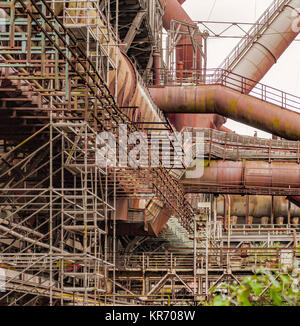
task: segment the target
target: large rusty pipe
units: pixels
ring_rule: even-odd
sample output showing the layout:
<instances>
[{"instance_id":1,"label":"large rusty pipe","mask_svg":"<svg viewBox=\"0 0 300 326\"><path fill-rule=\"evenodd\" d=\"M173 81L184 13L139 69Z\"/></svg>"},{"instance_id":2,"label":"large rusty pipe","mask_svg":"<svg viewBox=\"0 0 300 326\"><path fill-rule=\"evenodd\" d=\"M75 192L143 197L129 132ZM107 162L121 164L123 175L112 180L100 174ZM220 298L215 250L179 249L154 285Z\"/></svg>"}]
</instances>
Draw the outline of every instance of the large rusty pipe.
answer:
<instances>
[{"instance_id":1,"label":"large rusty pipe","mask_svg":"<svg viewBox=\"0 0 300 326\"><path fill-rule=\"evenodd\" d=\"M242 52L233 59L230 57L225 59L221 67L234 73L258 82L262 79L296 37L299 32L299 24L295 24L298 20L296 19L299 14L300 0L292 0L290 1L282 1L283 7L275 11L272 21L270 17L271 8L268 8L264 15L264 19L259 19L255 29L261 28L262 22L265 23L260 33L256 33L255 38L248 42L249 46L246 46L243 51L240 51L247 42L243 39L239 45L230 53L233 57L237 53ZM166 5L164 19L163 23L165 28L169 29L171 19L175 19L192 23L192 21L180 5L183 1L179 0L167 0ZM179 128L186 125L196 126L201 122L197 119L189 118L187 122L183 121L185 119L181 114L177 117L171 114L171 119L177 122ZM242 89L245 93L249 93L256 84L256 82L252 82L247 85L246 89ZM162 6L166 0L160 0Z\"/></svg>"},{"instance_id":2,"label":"large rusty pipe","mask_svg":"<svg viewBox=\"0 0 300 326\"><path fill-rule=\"evenodd\" d=\"M249 216L253 216L255 218L259 218L265 216L270 216L272 207L272 196L261 196L249 195ZM274 196L274 205L273 209L274 213L274 217L283 217L287 218L289 215L290 210L290 217L300 217L300 208L292 203L289 209L289 202L285 196ZM235 195L230 195L231 199L231 214L234 216L242 217L246 216L247 204L247 196ZM220 195L217 200L217 212L218 216L225 216L224 211L225 207L224 200Z\"/></svg>"},{"instance_id":3,"label":"large rusty pipe","mask_svg":"<svg viewBox=\"0 0 300 326\"><path fill-rule=\"evenodd\" d=\"M300 140L300 114L290 110L281 108L282 107L264 101L252 96L246 95L232 89L219 85L206 85L204 86L171 86L155 88L150 88L150 92L153 99L160 109L167 113L192 113L196 114L203 113L216 113L234 120L265 131L283 138L293 140Z\"/></svg>"},{"instance_id":4,"label":"large rusty pipe","mask_svg":"<svg viewBox=\"0 0 300 326\"><path fill-rule=\"evenodd\" d=\"M107 28L99 12L95 9L89 9L89 15L90 23L93 23L95 30L95 36L100 33L95 29L98 28L103 32L98 36L100 41L103 43L102 45L108 52L110 59L117 69L111 69L109 75L109 88L111 92L115 97L120 107L126 107L126 112L133 120L146 121L161 122L162 118L152 102L147 90L139 81L137 72L131 60L121 50L116 44L117 43L114 37L107 38L108 33ZM66 4L69 9L68 13L70 17L68 22L70 26L76 23L71 19L74 15L76 22L86 24L86 18L84 13L86 10L86 5L83 1L75 0ZM131 107L139 107L138 114L134 115L134 110L127 109ZM82 19L77 17L80 13L80 8L82 8ZM147 125L148 128L156 126L154 125ZM60 8L56 10L62 10L62 6Z\"/></svg>"},{"instance_id":5,"label":"large rusty pipe","mask_svg":"<svg viewBox=\"0 0 300 326\"><path fill-rule=\"evenodd\" d=\"M157 128L157 123L165 122L165 118L153 102L147 89L140 80L137 72L131 60L116 44L120 43L112 37L106 38L109 34L100 13L95 9L89 9L88 15L91 23L102 31L102 34L95 30L95 35L98 35L103 47L107 50L109 57L116 69L110 69L108 85L111 92L115 97L120 109L125 111L133 121L153 122L153 124L147 124L147 128ZM71 30L75 20L79 23L86 24L86 5L84 1L79 0L75 0L66 4L69 9L68 13L70 17L68 22ZM148 231L157 235L166 223L172 213L162 207L157 207L158 216L155 220L148 223L152 229ZM122 213L121 219L126 219L127 215L126 208L121 205ZM155 62L156 73L159 68L160 57L156 55ZM60 12L64 6L58 6L56 12ZM137 205L142 205L142 200L137 200ZM139 108L136 111L130 108ZM77 17L74 21L70 18ZM155 78L158 80L158 73ZM83 10L80 12L80 7Z\"/></svg>"},{"instance_id":6,"label":"large rusty pipe","mask_svg":"<svg viewBox=\"0 0 300 326\"><path fill-rule=\"evenodd\" d=\"M212 160L204 169L203 175L197 178L193 178L190 171L187 170L181 182L184 184L193 185L208 185L256 187L279 188L300 188L300 165L296 163L290 163L274 162L270 163L263 161L216 161Z\"/></svg>"},{"instance_id":7,"label":"large rusty pipe","mask_svg":"<svg viewBox=\"0 0 300 326\"><path fill-rule=\"evenodd\" d=\"M264 14L264 19L259 19L253 32L256 35L251 38L247 35L233 50L230 57L226 58L220 67L237 74L255 81L259 82L277 61L283 53L289 46L299 33L299 26L297 17L300 12L300 0L292 0L288 1L282 1L282 6L278 8L270 18L270 13L273 10L269 7ZM246 92L249 93L256 83L248 84ZM247 44L247 38L250 42L248 47L243 44Z\"/></svg>"},{"instance_id":8,"label":"large rusty pipe","mask_svg":"<svg viewBox=\"0 0 300 326\"><path fill-rule=\"evenodd\" d=\"M197 25L184 10L181 5L184 1L172 0L159 0L161 4L164 8L163 23L163 27L167 30L169 30L171 25L171 21L175 20L193 25L197 28ZM193 67L193 53L194 51L192 42L190 36L184 34L179 41L176 46L176 63L178 64L179 60L183 62L183 70L201 69L202 67L200 50L197 51L196 67ZM202 41L201 32L197 29L197 34L196 32L195 38L201 46ZM180 31L183 32L188 32L188 28L185 26L181 26Z\"/></svg>"},{"instance_id":9,"label":"large rusty pipe","mask_svg":"<svg viewBox=\"0 0 300 326\"><path fill-rule=\"evenodd\" d=\"M182 114L176 115L171 113L168 116L171 122L177 130L181 130L185 127L201 127L206 128L219 129L227 120L215 114L206 114L201 117L196 117L191 114ZM163 8L164 6L163 26L166 30L170 29L171 20L175 20L187 23L192 25L196 25L181 5L185 0L159 0ZM182 70L191 70L195 68L192 66L193 54L193 46L189 36L184 34L178 43L176 50L176 67L178 67L182 61ZM197 54L197 58L196 69L202 69L201 60L201 54L199 50ZM195 36L200 45L202 41L200 33ZM181 30L186 31L187 27L182 27Z\"/></svg>"}]
</instances>

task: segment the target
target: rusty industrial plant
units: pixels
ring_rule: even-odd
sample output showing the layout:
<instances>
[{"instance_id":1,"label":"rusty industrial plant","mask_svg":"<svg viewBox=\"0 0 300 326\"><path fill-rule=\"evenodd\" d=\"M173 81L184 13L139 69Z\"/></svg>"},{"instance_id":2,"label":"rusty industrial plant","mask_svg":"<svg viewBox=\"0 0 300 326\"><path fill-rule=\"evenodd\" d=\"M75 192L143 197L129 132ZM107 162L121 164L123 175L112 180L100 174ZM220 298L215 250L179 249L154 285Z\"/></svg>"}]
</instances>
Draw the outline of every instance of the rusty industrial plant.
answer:
<instances>
[{"instance_id":1,"label":"rusty industrial plant","mask_svg":"<svg viewBox=\"0 0 300 326\"><path fill-rule=\"evenodd\" d=\"M203 27L212 22L195 21L185 8L189 0L0 0L0 306L149 306L202 305L213 297L212 291L225 279L228 284L238 283L261 267L277 272L290 271L299 276L300 192L300 96L264 84L262 80L290 46L296 42L300 29L294 19L300 15L300 0L273 0L256 22L248 23L249 30L239 29L241 36L228 56L224 53L222 63L217 67L208 67L210 41L213 35L219 40L223 34ZM227 125L229 119L267 133L269 138L243 135ZM132 165L132 158L139 150L138 165ZM243 22L227 22L231 26L240 27ZM142 135L138 143L133 143L133 135ZM181 160L190 149L191 160ZM294 72L291 68L282 78L287 78ZM190 134L189 144L180 141ZM205 1L199 0L198 12ZM108 144L101 143L104 134ZM163 152L168 144L170 148L168 153ZM201 157L198 151L201 137Z\"/></svg>"}]
</instances>

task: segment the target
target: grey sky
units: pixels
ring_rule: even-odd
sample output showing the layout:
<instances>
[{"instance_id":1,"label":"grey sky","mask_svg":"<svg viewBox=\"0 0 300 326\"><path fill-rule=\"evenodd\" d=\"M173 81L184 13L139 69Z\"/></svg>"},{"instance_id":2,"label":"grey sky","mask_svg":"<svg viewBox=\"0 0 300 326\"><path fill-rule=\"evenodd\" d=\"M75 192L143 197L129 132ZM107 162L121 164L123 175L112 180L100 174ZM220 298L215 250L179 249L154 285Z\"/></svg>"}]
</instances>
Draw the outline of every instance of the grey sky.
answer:
<instances>
[{"instance_id":1,"label":"grey sky","mask_svg":"<svg viewBox=\"0 0 300 326\"><path fill-rule=\"evenodd\" d=\"M255 22L263 12L272 2L272 0L186 0L183 7L193 20L204 21L204 20L217 21L246 22ZM300 42L294 41L277 62L261 81L261 83L274 87L295 95L300 96L300 62L299 58L300 48ZM223 39L209 38L208 43L208 68L216 68L229 53L240 39ZM241 134L252 135L254 134L255 129L228 119L225 126ZM227 25L208 25L216 31L220 30ZM230 29L226 35L236 35L240 34L239 30ZM259 137L270 137L270 135L257 129ZM251 26L245 25L246 31Z\"/></svg>"}]
</instances>

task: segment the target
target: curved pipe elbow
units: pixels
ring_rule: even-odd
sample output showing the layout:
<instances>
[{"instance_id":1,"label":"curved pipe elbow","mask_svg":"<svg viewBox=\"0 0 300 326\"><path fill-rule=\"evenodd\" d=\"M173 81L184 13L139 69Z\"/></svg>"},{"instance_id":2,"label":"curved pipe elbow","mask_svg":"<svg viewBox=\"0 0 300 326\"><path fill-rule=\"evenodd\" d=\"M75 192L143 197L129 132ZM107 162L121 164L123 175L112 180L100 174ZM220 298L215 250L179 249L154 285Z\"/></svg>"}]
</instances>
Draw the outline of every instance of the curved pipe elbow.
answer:
<instances>
[{"instance_id":1,"label":"curved pipe elbow","mask_svg":"<svg viewBox=\"0 0 300 326\"><path fill-rule=\"evenodd\" d=\"M282 108L280 106L264 101L252 96L243 94L236 90L220 85L206 85L204 86L176 86L153 88L149 89L154 101L160 109L167 113L191 113L195 114L212 113L218 114L244 124L257 128L286 139L295 140L300 140L300 114L290 110Z\"/></svg>"}]
</instances>

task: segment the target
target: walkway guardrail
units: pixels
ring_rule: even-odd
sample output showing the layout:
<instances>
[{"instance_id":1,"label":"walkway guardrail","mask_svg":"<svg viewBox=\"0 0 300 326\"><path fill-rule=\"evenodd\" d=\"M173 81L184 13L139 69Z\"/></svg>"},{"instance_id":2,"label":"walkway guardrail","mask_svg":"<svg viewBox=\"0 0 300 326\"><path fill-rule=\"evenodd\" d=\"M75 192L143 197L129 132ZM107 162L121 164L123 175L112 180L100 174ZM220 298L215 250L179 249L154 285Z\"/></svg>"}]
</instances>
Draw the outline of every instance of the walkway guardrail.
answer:
<instances>
[{"instance_id":1,"label":"walkway guardrail","mask_svg":"<svg viewBox=\"0 0 300 326\"><path fill-rule=\"evenodd\" d=\"M164 86L190 86L213 85L221 85L244 94L250 95L264 101L278 106L282 108L300 112L300 97L261 83L226 70L219 68L212 68L214 69L198 70L173 70L173 71L162 69L160 71L160 85L157 87Z\"/></svg>"}]
</instances>

